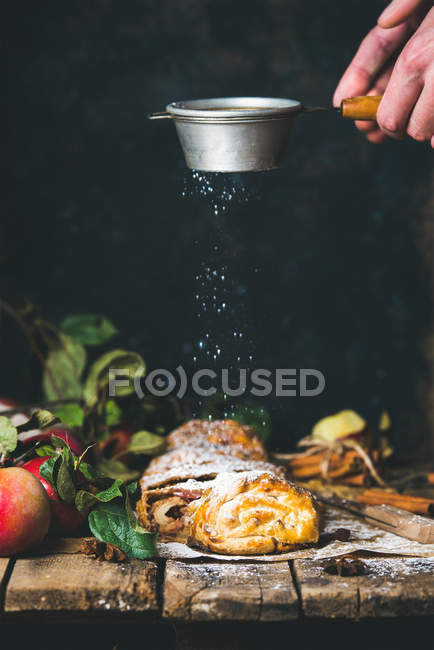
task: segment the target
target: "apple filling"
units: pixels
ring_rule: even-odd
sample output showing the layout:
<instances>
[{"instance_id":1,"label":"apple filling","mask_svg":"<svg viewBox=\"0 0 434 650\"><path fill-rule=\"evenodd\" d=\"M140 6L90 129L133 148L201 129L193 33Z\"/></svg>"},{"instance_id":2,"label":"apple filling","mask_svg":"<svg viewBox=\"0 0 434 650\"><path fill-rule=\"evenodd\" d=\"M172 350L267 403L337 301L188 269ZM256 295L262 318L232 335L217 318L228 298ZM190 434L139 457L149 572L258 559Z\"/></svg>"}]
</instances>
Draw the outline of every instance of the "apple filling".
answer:
<instances>
[{"instance_id":1,"label":"apple filling","mask_svg":"<svg viewBox=\"0 0 434 650\"><path fill-rule=\"evenodd\" d=\"M188 530L189 516L187 510L187 506L191 501L201 498L203 490L195 490L185 489L181 487L171 489L171 495L161 495L154 500L149 499L147 512L151 526L164 535L185 539L188 534Z\"/></svg>"},{"instance_id":2,"label":"apple filling","mask_svg":"<svg viewBox=\"0 0 434 650\"><path fill-rule=\"evenodd\" d=\"M158 528L159 532L169 535L178 533L184 528L185 524L184 518L187 502L180 497L174 496L159 500L153 503L150 508L150 518L153 519Z\"/></svg>"}]
</instances>

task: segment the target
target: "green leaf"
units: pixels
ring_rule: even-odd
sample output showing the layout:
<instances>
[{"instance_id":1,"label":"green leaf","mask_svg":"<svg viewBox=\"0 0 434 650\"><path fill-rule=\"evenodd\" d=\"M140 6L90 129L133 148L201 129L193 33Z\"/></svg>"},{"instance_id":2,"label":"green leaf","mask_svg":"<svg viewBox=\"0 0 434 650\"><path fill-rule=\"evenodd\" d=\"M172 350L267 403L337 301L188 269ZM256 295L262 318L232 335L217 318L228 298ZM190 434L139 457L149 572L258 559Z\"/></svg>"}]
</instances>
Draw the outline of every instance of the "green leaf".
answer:
<instances>
[{"instance_id":1,"label":"green leaf","mask_svg":"<svg viewBox=\"0 0 434 650\"><path fill-rule=\"evenodd\" d=\"M40 409L33 411L31 417L28 421L17 427L18 433L29 431L34 429L38 429L42 430L56 425L60 423L60 420L54 414L47 410Z\"/></svg>"},{"instance_id":2,"label":"green leaf","mask_svg":"<svg viewBox=\"0 0 434 650\"><path fill-rule=\"evenodd\" d=\"M129 489L125 489L125 508L130 526L136 533L144 534L148 532L141 526L131 504L131 499Z\"/></svg>"},{"instance_id":3,"label":"green leaf","mask_svg":"<svg viewBox=\"0 0 434 650\"><path fill-rule=\"evenodd\" d=\"M127 487L126 488L130 494L130 495L134 496L137 491L139 487L139 485L138 481L134 481L125 486Z\"/></svg>"},{"instance_id":4,"label":"green leaf","mask_svg":"<svg viewBox=\"0 0 434 650\"><path fill-rule=\"evenodd\" d=\"M74 503L75 497L75 488L72 476L65 462L60 465L56 483L57 491L61 500L66 503L70 504Z\"/></svg>"},{"instance_id":5,"label":"green leaf","mask_svg":"<svg viewBox=\"0 0 434 650\"><path fill-rule=\"evenodd\" d=\"M12 423L10 419L4 416L0 416L0 455L6 455L14 451L17 445L18 436L18 432L16 427Z\"/></svg>"},{"instance_id":6,"label":"green leaf","mask_svg":"<svg viewBox=\"0 0 434 650\"><path fill-rule=\"evenodd\" d=\"M56 477L62 460L60 456L56 454L56 456L50 458L41 465L39 470L40 476L46 479L56 491Z\"/></svg>"},{"instance_id":7,"label":"green leaf","mask_svg":"<svg viewBox=\"0 0 434 650\"><path fill-rule=\"evenodd\" d=\"M54 413L60 420L61 422L70 427L80 427L83 425L84 417L84 410L77 404L65 404L55 408Z\"/></svg>"},{"instance_id":8,"label":"green leaf","mask_svg":"<svg viewBox=\"0 0 434 650\"><path fill-rule=\"evenodd\" d=\"M99 501L103 502L107 502L117 497L122 496L122 493L119 486L122 486L122 480L116 478L111 486L104 490L97 493L95 496Z\"/></svg>"},{"instance_id":9,"label":"green leaf","mask_svg":"<svg viewBox=\"0 0 434 650\"><path fill-rule=\"evenodd\" d=\"M105 478L104 474L103 474L95 468L89 464L83 461L80 462L79 470L83 475L87 479L92 482L98 479Z\"/></svg>"},{"instance_id":10,"label":"green leaf","mask_svg":"<svg viewBox=\"0 0 434 650\"><path fill-rule=\"evenodd\" d=\"M91 531L95 537L101 541L117 546L131 557L139 559L145 559L150 558L156 555L156 534L145 532L137 532L131 527L125 507L124 503L112 501L114 502L100 504L95 509L90 512L88 519Z\"/></svg>"},{"instance_id":11,"label":"green leaf","mask_svg":"<svg viewBox=\"0 0 434 650\"><path fill-rule=\"evenodd\" d=\"M139 431L133 435L129 445L127 451L137 454L144 454L151 455L159 453L165 446L165 438L149 432L147 431Z\"/></svg>"},{"instance_id":12,"label":"green leaf","mask_svg":"<svg viewBox=\"0 0 434 650\"><path fill-rule=\"evenodd\" d=\"M62 449L69 449L69 446L67 442L62 438L53 434L50 439L52 444L57 450Z\"/></svg>"},{"instance_id":13,"label":"green leaf","mask_svg":"<svg viewBox=\"0 0 434 650\"><path fill-rule=\"evenodd\" d=\"M98 401L100 393L108 390L111 378L114 392L111 396L121 397L134 393L134 378L139 379L144 376L146 368L145 363L141 356L136 353L123 350L113 350L103 355L93 363L89 371L84 388L84 396L87 406L94 406ZM119 385L121 381L126 385Z\"/></svg>"},{"instance_id":14,"label":"green leaf","mask_svg":"<svg viewBox=\"0 0 434 650\"><path fill-rule=\"evenodd\" d=\"M50 350L46 359L42 382L45 396L48 400L55 400L61 398L73 398L80 399L82 395L81 378L86 362L86 351L82 344L75 340L64 334L60 334L60 347ZM52 378L54 378L55 386L53 384Z\"/></svg>"},{"instance_id":15,"label":"green leaf","mask_svg":"<svg viewBox=\"0 0 434 650\"><path fill-rule=\"evenodd\" d=\"M106 317L96 314L79 314L67 316L62 322L60 326L61 330L74 339L85 345L92 346L99 345L108 341L118 332L114 325Z\"/></svg>"},{"instance_id":16,"label":"green leaf","mask_svg":"<svg viewBox=\"0 0 434 650\"><path fill-rule=\"evenodd\" d=\"M56 478L55 476L56 489L61 500L69 504L74 503L76 491L74 483L74 461L69 448L63 448L60 455L61 461L58 471Z\"/></svg>"},{"instance_id":17,"label":"green leaf","mask_svg":"<svg viewBox=\"0 0 434 650\"><path fill-rule=\"evenodd\" d=\"M85 490L80 490L76 492L75 501L75 506L79 512L85 514L92 508L94 504L98 502L95 495Z\"/></svg>"},{"instance_id":18,"label":"green leaf","mask_svg":"<svg viewBox=\"0 0 434 650\"><path fill-rule=\"evenodd\" d=\"M140 470L133 470L129 468L123 463L121 461L110 459L102 459L98 465L98 470L107 476L115 479L119 479L124 482L128 482L137 479L140 475Z\"/></svg>"},{"instance_id":19,"label":"green leaf","mask_svg":"<svg viewBox=\"0 0 434 650\"><path fill-rule=\"evenodd\" d=\"M105 417L106 425L110 427L118 425L121 421L122 417L122 411L121 409L114 400L108 399L105 404Z\"/></svg>"},{"instance_id":20,"label":"green leaf","mask_svg":"<svg viewBox=\"0 0 434 650\"><path fill-rule=\"evenodd\" d=\"M123 495L119 487L123 484L121 480L115 480L110 487L95 494L85 490L79 490L76 495L75 500L75 505L80 512L85 512L98 502L108 502Z\"/></svg>"},{"instance_id":21,"label":"green leaf","mask_svg":"<svg viewBox=\"0 0 434 650\"><path fill-rule=\"evenodd\" d=\"M98 488L100 490L104 490L112 485L113 479L87 463L81 460L79 467L77 462L77 468L79 473L90 482L93 486Z\"/></svg>"},{"instance_id":22,"label":"green leaf","mask_svg":"<svg viewBox=\"0 0 434 650\"><path fill-rule=\"evenodd\" d=\"M40 445L42 446L37 446L35 449L36 455L41 457L48 456L53 456L57 453L55 449L50 445Z\"/></svg>"}]
</instances>

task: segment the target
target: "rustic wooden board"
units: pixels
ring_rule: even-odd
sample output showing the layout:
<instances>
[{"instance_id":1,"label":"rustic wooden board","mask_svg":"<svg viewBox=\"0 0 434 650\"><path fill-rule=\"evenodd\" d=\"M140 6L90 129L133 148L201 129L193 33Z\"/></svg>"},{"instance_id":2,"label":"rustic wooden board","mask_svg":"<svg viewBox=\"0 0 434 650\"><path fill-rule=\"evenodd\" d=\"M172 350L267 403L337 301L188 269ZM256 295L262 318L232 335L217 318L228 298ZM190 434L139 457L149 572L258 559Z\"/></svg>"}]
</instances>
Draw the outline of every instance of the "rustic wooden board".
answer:
<instances>
[{"instance_id":1,"label":"rustic wooden board","mask_svg":"<svg viewBox=\"0 0 434 650\"><path fill-rule=\"evenodd\" d=\"M281 621L295 619L298 615L298 600L287 561L268 565L249 563L189 563L177 561L168 561L166 565L164 592L163 617L187 621Z\"/></svg>"},{"instance_id":2,"label":"rustic wooden board","mask_svg":"<svg viewBox=\"0 0 434 650\"><path fill-rule=\"evenodd\" d=\"M157 593L157 566L154 562L133 560L125 563L115 563L101 562L82 555L54 555L52 556L17 560L7 587L5 597L5 612L54 611L82 612L86 611L113 612L145 612L158 610Z\"/></svg>"},{"instance_id":3,"label":"rustic wooden board","mask_svg":"<svg viewBox=\"0 0 434 650\"><path fill-rule=\"evenodd\" d=\"M301 598L302 613L307 617L355 619L373 617L395 617L434 614L434 559L422 558L383 557L379 558L361 558L366 567L366 574L354 577L333 576L324 571L327 561L295 560L294 565L294 572Z\"/></svg>"},{"instance_id":4,"label":"rustic wooden board","mask_svg":"<svg viewBox=\"0 0 434 650\"><path fill-rule=\"evenodd\" d=\"M7 569L11 560L8 558L0 558L0 584L1 586L6 575Z\"/></svg>"},{"instance_id":5,"label":"rustic wooden board","mask_svg":"<svg viewBox=\"0 0 434 650\"><path fill-rule=\"evenodd\" d=\"M228 621L275 622L297 619L300 609L307 618L337 618L350 619L434 615L434 558L384 557L361 558L366 567L366 575L354 577L333 576L323 571L328 561L296 560L293 567L294 585L288 562L268 564L252 563L212 563L167 561L163 587L163 618L186 622L209 622ZM0 609L4 601L4 613L61 612L65 615L90 612L105 615L148 612L158 616L157 564L149 561L134 561L117 564L102 562L77 554L56 554L17 560L11 574L8 559L0 559Z\"/></svg>"},{"instance_id":6,"label":"rustic wooden board","mask_svg":"<svg viewBox=\"0 0 434 650\"><path fill-rule=\"evenodd\" d=\"M308 559L294 560L294 572L301 598L301 610L306 617L337 618L356 619L358 614L358 601L357 578L344 578L327 574L324 569L328 561L313 561Z\"/></svg>"},{"instance_id":7,"label":"rustic wooden board","mask_svg":"<svg viewBox=\"0 0 434 650\"><path fill-rule=\"evenodd\" d=\"M6 582L8 577L8 573L9 565L14 561L7 558L0 558L0 616L2 615L4 602L4 597L6 586Z\"/></svg>"},{"instance_id":8,"label":"rustic wooden board","mask_svg":"<svg viewBox=\"0 0 434 650\"><path fill-rule=\"evenodd\" d=\"M434 615L434 559L410 558L371 558L363 560L368 570L367 575L358 578L359 600L359 618L372 617L392 617L411 616Z\"/></svg>"}]
</instances>

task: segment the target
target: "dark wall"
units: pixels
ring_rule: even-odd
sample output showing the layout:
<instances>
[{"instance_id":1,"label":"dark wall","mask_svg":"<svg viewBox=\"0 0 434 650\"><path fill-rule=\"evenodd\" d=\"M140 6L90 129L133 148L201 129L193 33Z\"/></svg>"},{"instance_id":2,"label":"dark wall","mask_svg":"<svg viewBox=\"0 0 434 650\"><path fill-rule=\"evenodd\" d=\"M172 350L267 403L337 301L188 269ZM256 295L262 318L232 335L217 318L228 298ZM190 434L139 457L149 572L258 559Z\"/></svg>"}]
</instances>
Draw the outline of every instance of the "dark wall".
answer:
<instances>
[{"instance_id":1,"label":"dark wall","mask_svg":"<svg viewBox=\"0 0 434 650\"><path fill-rule=\"evenodd\" d=\"M119 345L137 348L152 367L191 366L194 347L202 332L195 301L196 277L216 241L225 250L218 262L228 263L233 281L233 326L248 330L257 368L314 367L323 371L328 386L321 398L270 400L276 443L307 433L316 418L347 406L367 413L379 403L392 410L401 449L413 449L425 435L416 397L426 370L419 345L431 318L431 296L413 228L426 201L431 155L429 147L410 142L394 142L378 147L366 143L352 125L331 114L308 115L297 118L285 169L226 181L246 186L250 201L229 206L223 225L199 196L181 197L185 179L190 190L192 183L171 124L147 122L144 115L176 99L244 94L294 97L307 104L330 103L334 87L361 39L375 21L384 2L271 0L94 1L8 2L4 27L8 66L7 119L0 266L4 294L10 298L26 293L55 321L72 312L95 311L109 315L120 329ZM1 392L28 399L37 394L21 336L3 319L1 334Z\"/></svg>"}]
</instances>

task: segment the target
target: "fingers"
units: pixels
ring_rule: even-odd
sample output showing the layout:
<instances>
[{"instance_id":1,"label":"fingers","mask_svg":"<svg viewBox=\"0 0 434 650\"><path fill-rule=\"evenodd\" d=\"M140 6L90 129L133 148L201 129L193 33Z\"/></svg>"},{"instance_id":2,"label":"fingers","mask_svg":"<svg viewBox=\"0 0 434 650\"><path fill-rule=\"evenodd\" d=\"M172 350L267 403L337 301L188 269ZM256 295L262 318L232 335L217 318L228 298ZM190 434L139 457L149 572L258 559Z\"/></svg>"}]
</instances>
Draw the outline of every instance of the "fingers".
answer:
<instances>
[{"instance_id":1,"label":"fingers","mask_svg":"<svg viewBox=\"0 0 434 650\"><path fill-rule=\"evenodd\" d=\"M377 122L383 133L396 138L404 137L411 112L417 104L426 80L428 81L430 76L428 72L433 66L432 62L434 57L434 42L432 36L434 25L434 10L431 10L417 31L404 47L395 65L377 113ZM428 86L416 115L417 123L412 124L419 137L421 136L420 129L423 122L423 133L426 137L427 122L426 111L430 104L429 95L430 91Z\"/></svg>"},{"instance_id":2,"label":"fingers","mask_svg":"<svg viewBox=\"0 0 434 650\"><path fill-rule=\"evenodd\" d=\"M434 133L434 41L433 37L434 31L434 8L428 14L415 35L413 44L413 53L415 61L420 77L423 78L423 88L410 116L407 127L407 133L413 138L419 141L431 140L432 145L432 140Z\"/></svg>"},{"instance_id":3,"label":"fingers","mask_svg":"<svg viewBox=\"0 0 434 650\"><path fill-rule=\"evenodd\" d=\"M377 144L381 144L387 141L389 137L385 135L380 129L376 128L372 133L367 133L366 138L372 143Z\"/></svg>"},{"instance_id":4,"label":"fingers","mask_svg":"<svg viewBox=\"0 0 434 650\"><path fill-rule=\"evenodd\" d=\"M388 136L384 134L378 126L376 122L355 122L357 127L366 137L369 141L376 144L385 142L388 138Z\"/></svg>"},{"instance_id":5,"label":"fingers","mask_svg":"<svg viewBox=\"0 0 434 650\"><path fill-rule=\"evenodd\" d=\"M418 76L407 80L398 72L392 75L391 79L378 109L377 116L377 122L380 128L385 134L397 139L401 139L405 137L406 128L409 116L421 92L423 86L422 81Z\"/></svg>"},{"instance_id":6,"label":"fingers","mask_svg":"<svg viewBox=\"0 0 434 650\"><path fill-rule=\"evenodd\" d=\"M355 124L358 129L363 133L370 142L375 143L382 143L387 141L388 137L381 130L378 125L375 121L366 122L368 121L356 121Z\"/></svg>"},{"instance_id":7,"label":"fingers","mask_svg":"<svg viewBox=\"0 0 434 650\"><path fill-rule=\"evenodd\" d=\"M344 98L365 94L372 87L374 80L380 71L393 55L398 48L406 39L410 32L410 26L405 23L393 28L385 30L378 26L374 27L363 40L357 52L338 85L333 98L333 104L338 107Z\"/></svg>"},{"instance_id":8,"label":"fingers","mask_svg":"<svg viewBox=\"0 0 434 650\"><path fill-rule=\"evenodd\" d=\"M427 4L425 0L393 0L382 13L378 19L378 25L384 29L388 29L397 26L409 18L413 14Z\"/></svg>"},{"instance_id":9,"label":"fingers","mask_svg":"<svg viewBox=\"0 0 434 650\"><path fill-rule=\"evenodd\" d=\"M374 129L378 129L378 124L374 121L355 121L354 123L357 128L362 132L367 133L374 130Z\"/></svg>"},{"instance_id":10,"label":"fingers","mask_svg":"<svg viewBox=\"0 0 434 650\"><path fill-rule=\"evenodd\" d=\"M379 24L369 32L342 78L335 92L333 100L334 105L339 105L344 98L363 94L384 94L377 113L377 122L356 122L356 126L365 134L368 140L374 143L383 142L387 137L402 138L407 133L416 140L429 140L434 149L434 9L431 2L424 0L394 0L380 17ZM417 31L404 47L394 67L388 64L417 25ZM386 66L386 71L379 72Z\"/></svg>"},{"instance_id":11,"label":"fingers","mask_svg":"<svg viewBox=\"0 0 434 650\"><path fill-rule=\"evenodd\" d=\"M385 68L375 80L373 85L366 95L383 95L384 92L391 77L393 70L395 61Z\"/></svg>"},{"instance_id":12,"label":"fingers","mask_svg":"<svg viewBox=\"0 0 434 650\"><path fill-rule=\"evenodd\" d=\"M355 124L360 131L365 134L368 140L374 143L379 143L387 140L387 136L383 134L376 121L356 121ZM393 69L393 65L390 65L381 73L375 81L374 87L369 90L367 94L370 95L382 95L392 74Z\"/></svg>"},{"instance_id":13,"label":"fingers","mask_svg":"<svg viewBox=\"0 0 434 650\"><path fill-rule=\"evenodd\" d=\"M422 91L412 112L407 125L407 133L414 139L418 141L430 141L434 134L434 74L433 77L425 79L425 83Z\"/></svg>"}]
</instances>

